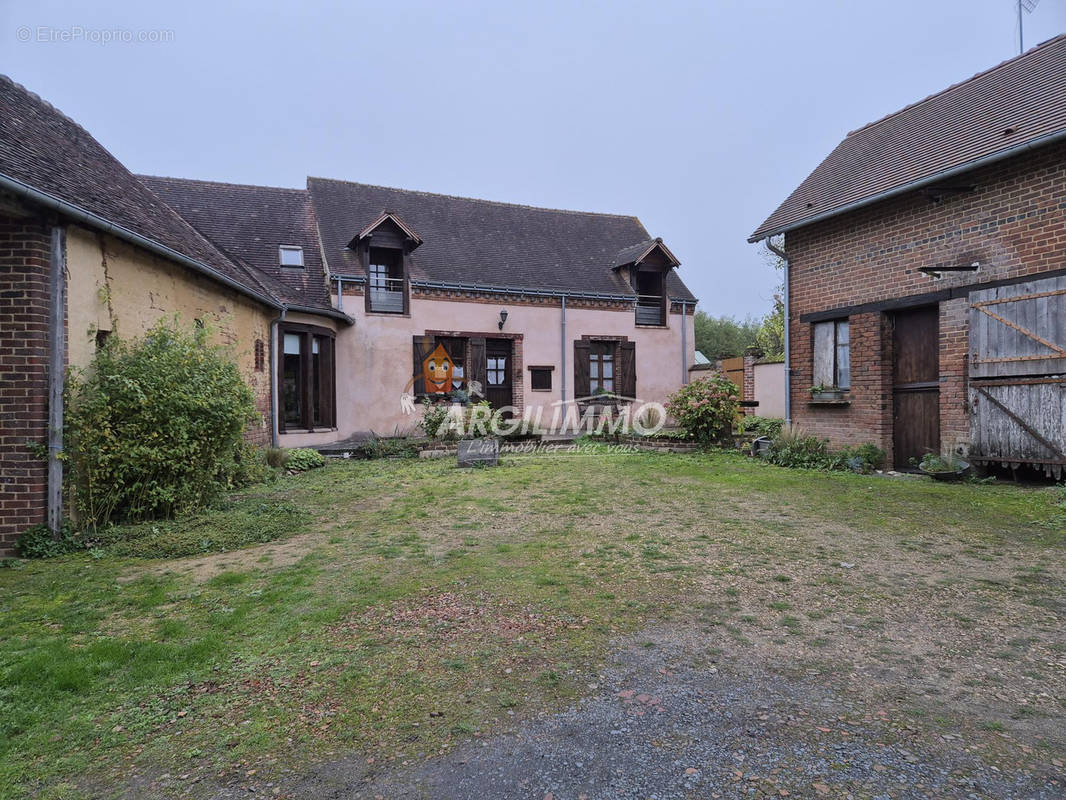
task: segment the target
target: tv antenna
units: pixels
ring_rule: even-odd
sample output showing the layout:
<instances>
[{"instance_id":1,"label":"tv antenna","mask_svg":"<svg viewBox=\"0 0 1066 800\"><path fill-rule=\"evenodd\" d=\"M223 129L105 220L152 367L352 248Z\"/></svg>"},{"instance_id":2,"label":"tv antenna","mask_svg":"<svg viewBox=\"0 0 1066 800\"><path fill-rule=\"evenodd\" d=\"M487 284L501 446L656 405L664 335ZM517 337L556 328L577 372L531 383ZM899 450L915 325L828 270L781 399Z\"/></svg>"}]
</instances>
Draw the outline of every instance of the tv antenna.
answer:
<instances>
[{"instance_id":1,"label":"tv antenna","mask_svg":"<svg viewBox=\"0 0 1066 800\"><path fill-rule=\"evenodd\" d=\"M1040 0L1017 0L1018 31L1019 43L1019 54L1024 53L1023 17L1023 10L1031 14L1035 9Z\"/></svg>"}]
</instances>

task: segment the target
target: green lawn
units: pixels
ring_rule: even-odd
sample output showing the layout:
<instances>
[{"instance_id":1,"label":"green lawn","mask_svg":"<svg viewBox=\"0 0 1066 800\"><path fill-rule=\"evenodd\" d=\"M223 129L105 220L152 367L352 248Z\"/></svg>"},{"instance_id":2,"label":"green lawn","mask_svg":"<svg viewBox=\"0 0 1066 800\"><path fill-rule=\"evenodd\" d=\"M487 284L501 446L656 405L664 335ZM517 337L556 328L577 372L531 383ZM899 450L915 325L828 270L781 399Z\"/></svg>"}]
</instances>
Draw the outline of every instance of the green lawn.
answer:
<instances>
[{"instance_id":1,"label":"green lawn","mask_svg":"<svg viewBox=\"0 0 1066 800\"><path fill-rule=\"evenodd\" d=\"M789 471L730 455L512 456L500 468L461 471L442 461L348 461L243 493L226 507L190 520L139 527L140 544L0 569L0 797L77 797L140 775L213 776L272 771L356 751L376 760L419 758L505 728L537 711L560 709L594 682L614 636L682 626L706 636L708 659L746 661L759 643L758 666L785 674L819 674L866 701L901 710L914 726L965 725L989 758L1062 748L1066 611L1066 497L1061 490ZM280 524L292 536L229 553L168 561L132 557L130 553L166 554L168 539L204 544L273 537Z\"/></svg>"}]
</instances>

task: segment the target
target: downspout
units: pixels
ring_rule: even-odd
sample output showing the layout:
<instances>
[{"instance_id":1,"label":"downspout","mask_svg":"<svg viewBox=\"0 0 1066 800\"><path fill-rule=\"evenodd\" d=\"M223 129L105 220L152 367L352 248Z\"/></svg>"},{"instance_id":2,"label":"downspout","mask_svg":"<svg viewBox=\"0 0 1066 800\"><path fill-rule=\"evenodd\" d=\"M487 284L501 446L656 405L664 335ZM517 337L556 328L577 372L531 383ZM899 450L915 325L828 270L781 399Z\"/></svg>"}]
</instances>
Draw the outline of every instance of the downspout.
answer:
<instances>
[{"instance_id":1,"label":"downspout","mask_svg":"<svg viewBox=\"0 0 1066 800\"><path fill-rule=\"evenodd\" d=\"M561 299L561 367L560 378L561 400L562 406L565 406L566 400L566 392L567 384L566 380L567 370L566 364L567 348L566 317L566 296L562 294Z\"/></svg>"},{"instance_id":2,"label":"downspout","mask_svg":"<svg viewBox=\"0 0 1066 800\"><path fill-rule=\"evenodd\" d=\"M683 299L681 302L681 350L682 386L686 385L688 376L687 357L687 327L686 323L687 313L687 304Z\"/></svg>"},{"instance_id":3,"label":"downspout","mask_svg":"<svg viewBox=\"0 0 1066 800\"><path fill-rule=\"evenodd\" d=\"M64 227L55 224L51 230L49 318L49 389L48 422L47 517L48 527L53 537L59 539L63 520L63 470L61 458L63 445L64 409L64 389L66 350L65 324L66 312L66 232Z\"/></svg>"},{"instance_id":4,"label":"downspout","mask_svg":"<svg viewBox=\"0 0 1066 800\"><path fill-rule=\"evenodd\" d=\"M784 250L774 245L770 237L766 237L765 242L767 249L782 261L784 273L784 348L785 368L784 372L785 384L785 423L790 426L792 421L791 408L791 369L790 336L790 266L787 254Z\"/></svg>"},{"instance_id":5,"label":"downspout","mask_svg":"<svg viewBox=\"0 0 1066 800\"><path fill-rule=\"evenodd\" d=\"M270 392L271 414L271 443L274 448L279 447L279 431L278 412L279 408L278 393L279 378L278 367L278 325L286 319L287 308L282 308L280 315L270 322Z\"/></svg>"}]
</instances>

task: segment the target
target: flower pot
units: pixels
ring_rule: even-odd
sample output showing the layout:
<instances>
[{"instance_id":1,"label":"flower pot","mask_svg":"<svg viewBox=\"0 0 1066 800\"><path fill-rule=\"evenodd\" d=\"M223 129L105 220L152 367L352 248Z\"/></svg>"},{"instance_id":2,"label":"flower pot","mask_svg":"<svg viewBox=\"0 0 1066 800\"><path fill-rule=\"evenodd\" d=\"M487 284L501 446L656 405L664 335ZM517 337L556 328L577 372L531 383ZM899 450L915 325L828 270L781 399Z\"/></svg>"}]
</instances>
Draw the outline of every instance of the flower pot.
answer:
<instances>
[{"instance_id":1,"label":"flower pot","mask_svg":"<svg viewBox=\"0 0 1066 800\"><path fill-rule=\"evenodd\" d=\"M842 390L835 390L831 391L826 391L812 392L811 395L812 400L819 401L830 401L843 399L845 392Z\"/></svg>"}]
</instances>

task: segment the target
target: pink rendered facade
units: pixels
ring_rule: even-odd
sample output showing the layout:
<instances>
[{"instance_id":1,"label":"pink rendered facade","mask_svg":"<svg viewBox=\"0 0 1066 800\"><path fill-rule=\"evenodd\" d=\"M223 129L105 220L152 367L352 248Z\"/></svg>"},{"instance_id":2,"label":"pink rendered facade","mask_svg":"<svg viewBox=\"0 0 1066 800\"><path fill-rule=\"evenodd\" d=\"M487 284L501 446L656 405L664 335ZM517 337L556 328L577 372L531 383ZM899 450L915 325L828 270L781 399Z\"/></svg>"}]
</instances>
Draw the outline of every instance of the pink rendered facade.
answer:
<instances>
[{"instance_id":1,"label":"pink rendered facade","mask_svg":"<svg viewBox=\"0 0 1066 800\"><path fill-rule=\"evenodd\" d=\"M383 437L413 432L423 413L417 405L413 413L403 413L400 399L413 377L412 337L428 334L510 339L514 346L508 367L516 413L538 414L546 425L561 402L574 400L575 343L586 339L634 342L637 399L661 402L680 387L694 359L692 317L695 303L672 303L664 326L636 325L633 306L567 298L563 339L563 309L560 297L525 298L514 295L473 294L443 298L413 295L408 315L366 312L362 292L345 284L343 301L339 301L334 287L332 302L355 320L353 325L329 323L336 333L336 426L319 430L282 432L278 443L285 448L324 445L371 431ZM532 388L530 367L551 368L551 389ZM322 324L323 318L290 314L288 321ZM502 330L499 326L501 309L508 313Z\"/></svg>"}]
</instances>

